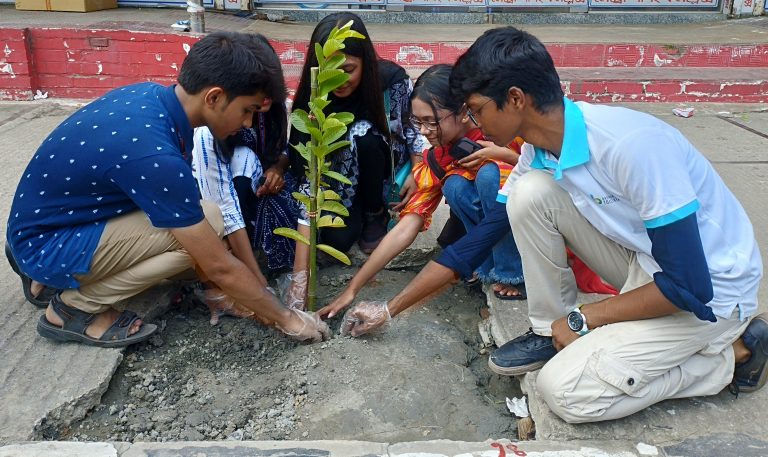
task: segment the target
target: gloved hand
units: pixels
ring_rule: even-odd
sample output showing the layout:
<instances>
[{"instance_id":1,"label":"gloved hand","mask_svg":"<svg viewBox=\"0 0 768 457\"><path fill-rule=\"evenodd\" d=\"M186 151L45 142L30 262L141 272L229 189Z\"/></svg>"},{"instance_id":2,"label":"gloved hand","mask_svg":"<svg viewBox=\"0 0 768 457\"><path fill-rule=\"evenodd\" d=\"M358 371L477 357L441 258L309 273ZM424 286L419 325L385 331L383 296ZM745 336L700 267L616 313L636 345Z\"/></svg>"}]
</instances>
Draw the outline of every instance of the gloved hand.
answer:
<instances>
[{"instance_id":1,"label":"gloved hand","mask_svg":"<svg viewBox=\"0 0 768 457\"><path fill-rule=\"evenodd\" d=\"M208 307L211 314L210 321L210 325L217 325L221 316L226 315L242 318L254 317L254 313L246 308L237 304L234 299L224 293L221 289L215 288L203 290L203 301Z\"/></svg>"},{"instance_id":2,"label":"gloved hand","mask_svg":"<svg viewBox=\"0 0 768 457\"><path fill-rule=\"evenodd\" d=\"M365 301L358 304L347 312L343 319L341 333L343 335L350 334L355 337L368 333L383 326L392 319L386 301L375 301L365 302Z\"/></svg>"},{"instance_id":3,"label":"gloved hand","mask_svg":"<svg viewBox=\"0 0 768 457\"><path fill-rule=\"evenodd\" d=\"M287 274L284 281L280 284L281 294L281 300L285 305L286 307L306 311L306 299L308 284L308 276L307 271L303 270L298 272Z\"/></svg>"},{"instance_id":4,"label":"gloved hand","mask_svg":"<svg viewBox=\"0 0 768 457\"><path fill-rule=\"evenodd\" d=\"M288 336L297 341L304 341L319 342L330 339L331 333L327 324L319 319L318 315L305 312L294 308L289 308L292 314L290 319L284 325L276 324L276 328Z\"/></svg>"}]
</instances>

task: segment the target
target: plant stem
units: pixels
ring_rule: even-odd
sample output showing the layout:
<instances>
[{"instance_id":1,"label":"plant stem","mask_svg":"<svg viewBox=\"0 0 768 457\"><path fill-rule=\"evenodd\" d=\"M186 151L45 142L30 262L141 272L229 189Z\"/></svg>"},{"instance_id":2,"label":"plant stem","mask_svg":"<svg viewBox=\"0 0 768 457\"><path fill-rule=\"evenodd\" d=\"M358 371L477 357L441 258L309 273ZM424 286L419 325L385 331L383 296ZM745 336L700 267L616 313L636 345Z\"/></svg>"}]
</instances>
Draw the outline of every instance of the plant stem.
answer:
<instances>
[{"instance_id":1,"label":"plant stem","mask_svg":"<svg viewBox=\"0 0 768 457\"><path fill-rule=\"evenodd\" d=\"M317 222L318 218L317 197L319 190L318 161L314 151L318 145L316 140L312 139L312 150L309 167L310 175L310 205L309 210L310 216L309 220L310 224L309 268L308 271L308 307L309 311L315 311L317 288ZM317 78L319 69L316 66L311 69L311 92L310 99L314 100L317 94L318 86Z\"/></svg>"}]
</instances>

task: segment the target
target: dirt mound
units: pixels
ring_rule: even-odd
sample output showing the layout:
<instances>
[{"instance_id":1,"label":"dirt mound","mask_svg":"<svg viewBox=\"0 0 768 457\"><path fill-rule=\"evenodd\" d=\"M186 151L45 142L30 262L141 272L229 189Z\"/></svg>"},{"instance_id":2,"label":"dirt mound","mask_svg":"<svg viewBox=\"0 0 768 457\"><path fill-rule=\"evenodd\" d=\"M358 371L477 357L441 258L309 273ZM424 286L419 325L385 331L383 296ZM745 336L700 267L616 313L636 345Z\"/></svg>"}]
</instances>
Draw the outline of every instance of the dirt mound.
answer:
<instances>
[{"instance_id":1,"label":"dirt mound","mask_svg":"<svg viewBox=\"0 0 768 457\"><path fill-rule=\"evenodd\" d=\"M246 439L347 439L392 442L443 438L457 440L480 441L493 437L514 436L515 422L504 406L504 396L519 395L518 386L511 380L490 375L477 330L480 309L485 303L484 295L457 285L429 303L394 319L391 326L376 335L355 339L336 335L328 342L306 346L291 342L274 331L247 320L223 318L218 326L210 326L206 307L188 304L168 312L161 323L162 332L148 343L130 348L99 407L69 430L60 430L60 438L87 440L144 441ZM412 278L413 273L384 271L360 296L367 299L391 297ZM321 304L329 300L345 285L352 271L339 267L323 269ZM337 330L338 319L330 323Z\"/></svg>"}]
</instances>

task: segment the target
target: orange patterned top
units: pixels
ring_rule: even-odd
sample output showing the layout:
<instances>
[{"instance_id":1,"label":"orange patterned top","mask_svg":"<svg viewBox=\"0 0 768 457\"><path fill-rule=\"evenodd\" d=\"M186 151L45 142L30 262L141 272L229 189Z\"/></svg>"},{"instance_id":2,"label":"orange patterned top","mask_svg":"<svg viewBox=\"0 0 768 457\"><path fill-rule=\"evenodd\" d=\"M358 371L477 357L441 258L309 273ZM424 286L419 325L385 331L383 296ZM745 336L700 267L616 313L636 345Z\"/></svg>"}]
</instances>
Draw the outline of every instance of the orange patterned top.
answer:
<instances>
[{"instance_id":1,"label":"orange patterned top","mask_svg":"<svg viewBox=\"0 0 768 457\"><path fill-rule=\"evenodd\" d=\"M463 167L447 153L453 145L449 144L442 147L435 147L435 157L440 166L446 171L442 181L433 173L428 164L426 158L427 151L423 152L425 159L414 167L412 173L418 188L400 213L400 218L407 214L416 214L423 218L424 224L422 230L427 230L431 223L433 214L443 197L442 189L443 181L453 175L458 175L468 180L474 180L478 169L471 169ZM500 171L500 181L500 189L515 166L505 162L494 160L489 160L483 163L492 162L498 166ZM479 129L474 129L468 132L465 136L473 141L482 140L483 136ZM508 146L519 153L523 140L518 137Z\"/></svg>"}]
</instances>

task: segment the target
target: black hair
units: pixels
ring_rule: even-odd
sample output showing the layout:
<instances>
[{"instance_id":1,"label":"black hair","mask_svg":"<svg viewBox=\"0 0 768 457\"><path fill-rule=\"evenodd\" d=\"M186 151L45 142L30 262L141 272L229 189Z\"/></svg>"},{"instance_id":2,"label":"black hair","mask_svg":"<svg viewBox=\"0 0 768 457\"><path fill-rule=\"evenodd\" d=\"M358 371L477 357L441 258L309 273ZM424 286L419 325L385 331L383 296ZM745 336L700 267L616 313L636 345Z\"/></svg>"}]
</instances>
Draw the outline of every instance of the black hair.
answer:
<instances>
[{"instance_id":1,"label":"black hair","mask_svg":"<svg viewBox=\"0 0 768 457\"><path fill-rule=\"evenodd\" d=\"M299 84L296 92L293 107L307 110L311 91L310 82L310 69L318 64L315 48L315 43L324 44L334 27L340 27L353 20L351 29L365 36L365 39L350 38L345 40L345 47L342 52L362 59L362 76L360 84L355 92L359 94L360 100L359 108L355 115L357 121L361 115L365 119L369 120L380 133L385 134L388 130L387 114L385 114L382 83L380 79L378 58L369 34L361 18L353 13L345 12L340 12L327 15L316 26L311 37L305 62L303 67ZM333 109L334 97L332 93L329 97L331 101L331 109Z\"/></svg>"},{"instance_id":2,"label":"black hair","mask_svg":"<svg viewBox=\"0 0 768 457\"><path fill-rule=\"evenodd\" d=\"M274 100L275 104L281 99L285 99L285 84L280 61L273 49L262 35L230 32L217 32L207 35L193 45L183 63L177 81L185 91L191 94L197 94L209 87L222 87L229 101L239 96L251 96L261 92Z\"/></svg>"},{"instance_id":3,"label":"black hair","mask_svg":"<svg viewBox=\"0 0 768 457\"><path fill-rule=\"evenodd\" d=\"M410 98L411 102L416 98L430 106L435 120L439 119L438 110L441 109L449 110L454 116L458 116L463 106L463 102L451 93L449 81L452 71L452 66L447 64L436 64L424 71L416 81ZM440 124L438 124L438 138L441 136L440 131Z\"/></svg>"},{"instance_id":4,"label":"black hair","mask_svg":"<svg viewBox=\"0 0 768 457\"><path fill-rule=\"evenodd\" d=\"M183 65L179 77L179 82L185 90L193 94L212 86L222 87L227 94L229 101L240 95L251 95L261 92L272 100L270 108L266 113L254 113L250 135L242 128L238 134L227 137L225 140L215 139L214 150L223 162L229 163L236 146L247 146L252 148L265 167L271 166L287 146L287 129L286 88L281 64L277 55L268 40L262 34L245 34L225 32L217 32L207 36L194 45ZM224 69L233 62L239 68L232 70L240 73L230 75ZM209 66L217 69L212 73L203 75L201 71ZM196 49L200 43L212 36L215 38L203 44L201 49ZM239 84L233 88L228 87L233 83ZM188 67L186 63L193 59ZM250 137L256 141L247 141Z\"/></svg>"},{"instance_id":5,"label":"black hair","mask_svg":"<svg viewBox=\"0 0 768 457\"><path fill-rule=\"evenodd\" d=\"M563 106L563 93L558 75L551 57L545 47L537 38L530 34L512 27L504 27L488 30L457 60L450 78L451 91L456 99L466 101L472 93L492 98L500 111L506 103L508 91L513 85L532 97L536 111L544 113L551 109Z\"/></svg>"}]
</instances>

